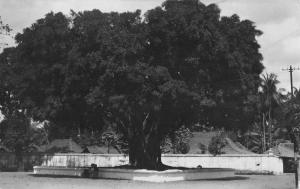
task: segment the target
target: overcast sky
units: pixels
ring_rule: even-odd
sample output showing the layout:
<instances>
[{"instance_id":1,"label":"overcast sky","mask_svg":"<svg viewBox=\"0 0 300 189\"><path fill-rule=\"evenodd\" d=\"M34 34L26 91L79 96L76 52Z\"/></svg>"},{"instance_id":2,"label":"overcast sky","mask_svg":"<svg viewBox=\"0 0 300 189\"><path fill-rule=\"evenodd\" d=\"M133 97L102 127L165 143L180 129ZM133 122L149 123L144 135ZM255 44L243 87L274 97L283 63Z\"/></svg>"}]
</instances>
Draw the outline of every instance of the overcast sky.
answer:
<instances>
[{"instance_id":1,"label":"overcast sky","mask_svg":"<svg viewBox=\"0 0 300 189\"><path fill-rule=\"evenodd\" d=\"M206 4L213 3L217 3L221 10L222 15L230 16L235 13L239 15L242 19L249 19L255 22L258 29L262 30L264 34L258 38L264 59L263 62L266 68L264 72L271 72L276 73L279 77L280 83L279 87L285 88L289 91L289 72L280 70L291 65L295 67L300 67L300 0L201 0ZM0 15L3 21L11 26L15 33L21 32L23 28L30 26L36 20L43 17L47 13L51 11L69 13L71 9L78 11L84 10L99 9L104 12L115 11L122 12L140 9L144 12L161 4L164 0L75 0L0 0ZM300 70L294 72L294 86L300 88ZM1 35L0 40L5 41L7 39Z\"/></svg>"}]
</instances>

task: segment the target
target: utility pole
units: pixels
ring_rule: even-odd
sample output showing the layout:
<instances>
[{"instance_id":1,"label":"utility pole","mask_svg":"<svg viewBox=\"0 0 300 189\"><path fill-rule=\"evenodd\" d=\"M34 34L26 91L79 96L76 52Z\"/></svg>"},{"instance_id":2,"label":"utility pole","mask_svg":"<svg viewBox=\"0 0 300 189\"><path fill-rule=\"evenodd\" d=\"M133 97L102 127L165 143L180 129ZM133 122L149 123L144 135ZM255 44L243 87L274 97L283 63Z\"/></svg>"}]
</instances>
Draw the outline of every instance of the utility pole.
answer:
<instances>
[{"instance_id":1,"label":"utility pole","mask_svg":"<svg viewBox=\"0 0 300 189\"><path fill-rule=\"evenodd\" d=\"M295 183L296 189L299 189L298 176L299 167L298 154L299 149L298 148L298 132L294 129L293 128L294 139L293 144L294 142L294 153L295 169ZM291 93L291 99L295 98L294 97L293 88L293 74L292 76L293 71L298 70L300 70L299 66L298 68L292 67L290 64L290 67L286 69L281 69L284 71L289 71L290 73L290 77Z\"/></svg>"},{"instance_id":2,"label":"utility pole","mask_svg":"<svg viewBox=\"0 0 300 189\"><path fill-rule=\"evenodd\" d=\"M290 79L291 93L291 98L292 100L294 96L293 89L293 74L292 76L293 71L298 70L300 70L299 66L298 68L292 67L290 64L289 68L283 69L281 70L285 71L289 71L290 73Z\"/></svg>"}]
</instances>

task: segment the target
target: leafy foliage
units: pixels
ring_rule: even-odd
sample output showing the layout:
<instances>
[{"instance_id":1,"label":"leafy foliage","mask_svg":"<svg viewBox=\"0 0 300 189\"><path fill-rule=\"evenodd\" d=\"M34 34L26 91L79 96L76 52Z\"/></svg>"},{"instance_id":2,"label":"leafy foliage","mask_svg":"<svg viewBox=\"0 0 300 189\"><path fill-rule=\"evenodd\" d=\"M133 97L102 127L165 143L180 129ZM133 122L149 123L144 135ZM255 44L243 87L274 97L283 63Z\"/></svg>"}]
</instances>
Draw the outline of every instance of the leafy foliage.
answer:
<instances>
[{"instance_id":1,"label":"leafy foliage","mask_svg":"<svg viewBox=\"0 0 300 189\"><path fill-rule=\"evenodd\" d=\"M254 27L252 22L247 20L241 21L237 15L229 17L220 17L220 9L214 4L207 6L197 0L186 0L180 1L166 0L162 6L148 11L145 16L145 20L141 20L140 11L121 13L103 13L98 10L79 12L71 12L71 17L67 17L61 13L50 13L16 36L17 47L5 51L0 58L0 67L8 71L2 76L4 83L0 85L3 95L1 103L7 111L18 109L26 110L27 115L39 121L49 120L57 132L62 127L67 138L84 129L90 132L101 131L111 125L128 140L130 163L136 167L154 169L164 169L161 160L161 141L184 125L188 127L198 122L211 126L237 128L242 124L247 126L252 120L254 97L257 93L260 74L263 68L261 63L262 57L258 50L259 46L255 38L262 33ZM181 150L187 151L187 146L179 145ZM5 104L13 104L14 109Z\"/></svg>"},{"instance_id":2,"label":"leafy foliage","mask_svg":"<svg viewBox=\"0 0 300 189\"><path fill-rule=\"evenodd\" d=\"M44 134L41 130L42 129L32 127L32 126L29 119L21 112L15 114L14 115L4 119L0 124L0 144L1 144L8 148L11 152L15 152L17 156L21 156L22 153L27 152L33 152L38 151L38 146L43 145L46 143L46 138Z\"/></svg>"},{"instance_id":3,"label":"leafy foliage","mask_svg":"<svg viewBox=\"0 0 300 189\"><path fill-rule=\"evenodd\" d=\"M9 25L4 23L1 18L1 15L0 18L0 34L7 34L12 31L12 30Z\"/></svg>"},{"instance_id":4,"label":"leafy foliage","mask_svg":"<svg viewBox=\"0 0 300 189\"><path fill-rule=\"evenodd\" d=\"M187 128L183 126L184 127L180 127L177 131L174 132L174 138L172 140L172 147L174 152L175 150L175 153L180 153L184 154L188 153L190 146L189 148L189 143L190 139L192 136L192 132Z\"/></svg>"},{"instance_id":5,"label":"leafy foliage","mask_svg":"<svg viewBox=\"0 0 300 189\"><path fill-rule=\"evenodd\" d=\"M287 133L288 137L294 145L294 150L297 152L299 152L299 147L300 125L300 100L299 96L296 96L288 101L284 104L281 110L281 115L282 116L278 117L282 119L279 119L283 127L284 127L287 129Z\"/></svg>"},{"instance_id":6,"label":"leafy foliage","mask_svg":"<svg viewBox=\"0 0 300 189\"><path fill-rule=\"evenodd\" d=\"M206 97L202 101L216 106L207 110L201 115L200 122L210 126L238 128L242 124L248 126L251 122L254 110L253 106L255 97L259 83L259 75L264 67L260 62L262 57L258 50L259 46L254 38L262 33L254 28L252 21L246 20L242 22L236 14L230 17L220 17L220 12L217 6L212 4L207 6L197 1L165 1L164 8L158 8L151 10L147 13L146 20L150 28L150 43L149 48L153 55L151 63L167 66L173 78L174 77L183 80L192 88Z\"/></svg>"},{"instance_id":7,"label":"leafy foliage","mask_svg":"<svg viewBox=\"0 0 300 189\"><path fill-rule=\"evenodd\" d=\"M164 153L171 153L169 152L176 154L184 154L188 153L190 148L189 143L190 140L193 135L189 128L187 128L184 126L182 126L168 136L167 135L163 141L162 140L161 148Z\"/></svg>"},{"instance_id":8,"label":"leafy foliage","mask_svg":"<svg viewBox=\"0 0 300 189\"><path fill-rule=\"evenodd\" d=\"M226 145L227 144L225 138L225 134L226 133L223 132L219 133L215 136L213 136L208 146L208 151L215 156L218 155L222 154L223 153L222 150Z\"/></svg>"},{"instance_id":9,"label":"leafy foliage","mask_svg":"<svg viewBox=\"0 0 300 189\"><path fill-rule=\"evenodd\" d=\"M256 117L255 121L249 129L245 134L241 142L246 146L250 148L252 151L262 153L268 149L274 146L276 142L274 139L276 139L275 132L279 133L278 132L279 127L280 128L278 120L274 119L276 111L281 111L281 106L285 100L286 97L277 89L277 85L279 82L276 75L272 73L270 74L267 73L262 75L259 93L257 97L257 107L256 105L257 110ZM282 115L277 115L278 118Z\"/></svg>"},{"instance_id":10,"label":"leafy foliage","mask_svg":"<svg viewBox=\"0 0 300 189\"><path fill-rule=\"evenodd\" d=\"M105 132L101 135L101 139L103 143L107 146L107 153L110 153L110 148L112 147L116 147L119 140L118 135L115 134L117 133L111 132Z\"/></svg>"},{"instance_id":11,"label":"leafy foliage","mask_svg":"<svg viewBox=\"0 0 300 189\"><path fill-rule=\"evenodd\" d=\"M10 35L12 30L10 26L9 25L4 23L2 20L1 15L0 18L0 38L1 36L0 45L0 53L3 49L4 48L8 46L8 43L3 40L3 37L6 37Z\"/></svg>"}]
</instances>

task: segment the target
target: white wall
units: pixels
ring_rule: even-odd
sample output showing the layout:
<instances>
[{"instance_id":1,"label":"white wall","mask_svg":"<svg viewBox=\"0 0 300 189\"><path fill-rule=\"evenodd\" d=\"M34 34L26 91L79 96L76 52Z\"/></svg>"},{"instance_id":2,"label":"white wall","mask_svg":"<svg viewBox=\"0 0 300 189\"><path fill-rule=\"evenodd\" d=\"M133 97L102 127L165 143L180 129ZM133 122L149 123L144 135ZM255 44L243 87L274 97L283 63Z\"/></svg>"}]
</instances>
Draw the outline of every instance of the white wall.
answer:
<instances>
[{"instance_id":1,"label":"white wall","mask_svg":"<svg viewBox=\"0 0 300 189\"><path fill-rule=\"evenodd\" d=\"M205 168L232 168L238 170L245 170L259 172L272 172L275 174L283 174L283 161L278 157L273 155L259 154L246 154L248 155L236 154L232 155L228 154L218 156L191 154L184 155L178 154L166 154L162 156L163 163L171 166L196 167L200 165ZM117 154L57 154L49 156L45 156L42 166L47 166L75 167L89 167L93 163L100 167L109 167L128 164L128 156Z\"/></svg>"},{"instance_id":2,"label":"white wall","mask_svg":"<svg viewBox=\"0 0 300 189\"><path fill-rule=\"evenodd\" d=\"M279 157L272 155L243 155L233 155L227 154L219 156L201 155L190 155L186 156L182 155L168 155L163 157L162 160L165 164L173 166L196 167L199 165L206 168L232 168L238 170L246 170L258 172L272 172L276 174L283 174L283 161Z\"/></svg>"}]
</instances>

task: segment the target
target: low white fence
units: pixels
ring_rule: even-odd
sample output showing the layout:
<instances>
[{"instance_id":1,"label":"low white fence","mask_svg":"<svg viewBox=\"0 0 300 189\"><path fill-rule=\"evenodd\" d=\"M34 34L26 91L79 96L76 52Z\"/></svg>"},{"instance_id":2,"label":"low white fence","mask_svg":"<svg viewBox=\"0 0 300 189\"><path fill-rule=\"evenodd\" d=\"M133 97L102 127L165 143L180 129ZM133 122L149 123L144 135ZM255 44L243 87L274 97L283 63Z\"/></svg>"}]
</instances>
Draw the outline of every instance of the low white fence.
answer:
<instances>
[{"instance_id":1,"label":"low white fence","mask_svg":"<svg viewBox=\"0 0 300 189\"><path fill-rule=\"evenodd\" d=\"M183 155L179 154L163 154L162 157L162 162L166 164L171 166L190 167L196 167L200 165L204 168L230 168L238 170L242 170L258 172L271 172L275 174L283 174L283 163L282 159L277 156L273 155L261 154L249 154L245 155L241 154L227 154L216 156L209 155L187 154ZM93 163L100 167L111 167L115 166L128 164L128 156L123 155L119 154L56 154L54 155L46 155L42 164L42 166L48 166L71 167L89 167Z\"/></svg>"}]
</instances>

